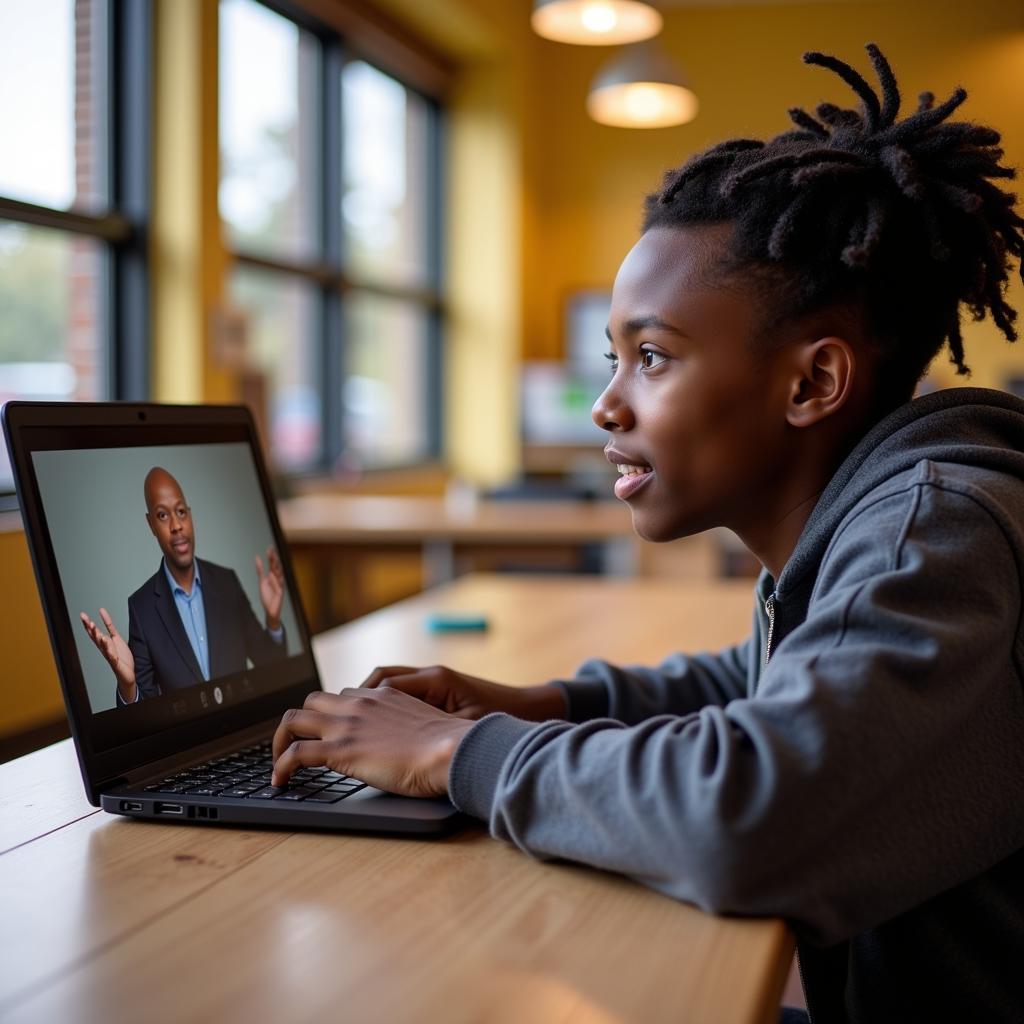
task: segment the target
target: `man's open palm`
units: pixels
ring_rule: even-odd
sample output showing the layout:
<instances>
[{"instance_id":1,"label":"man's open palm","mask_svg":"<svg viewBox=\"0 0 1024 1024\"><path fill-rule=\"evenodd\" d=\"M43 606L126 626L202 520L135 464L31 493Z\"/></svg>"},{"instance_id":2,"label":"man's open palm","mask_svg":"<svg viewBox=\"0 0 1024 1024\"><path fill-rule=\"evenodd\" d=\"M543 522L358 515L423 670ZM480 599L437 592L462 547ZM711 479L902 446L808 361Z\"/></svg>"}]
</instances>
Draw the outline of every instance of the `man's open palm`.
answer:
<instances>
[{"instance_id":1,"label":"man's open palm","mask_svg":"<svg viewBox=\"0 0 1024 1024\"><path fill-rule=\"evenodd\" d=\"M268 627L274 629L279 628L284 592L284 579L283 568L276 550L267 548L267 567L265 571L261 557L256 556L255 563L259 579L259 587L260 599L266 614Z\"/></svg>"},{"instance_id":2,"label":"man's open palm","mask_svg":"<svg viewBox=\"0 0 1024 1024\"><path fill-rule=\"evenodd\" d=\"M105 634L85 612L80 613L81 620L89 637L110 665L115 675L122 693L133 690L135 683L135 670L134 659L128 645L119 633L106 609L100 608L100 617L106 630Z\"/></svg>"}]
</instances>

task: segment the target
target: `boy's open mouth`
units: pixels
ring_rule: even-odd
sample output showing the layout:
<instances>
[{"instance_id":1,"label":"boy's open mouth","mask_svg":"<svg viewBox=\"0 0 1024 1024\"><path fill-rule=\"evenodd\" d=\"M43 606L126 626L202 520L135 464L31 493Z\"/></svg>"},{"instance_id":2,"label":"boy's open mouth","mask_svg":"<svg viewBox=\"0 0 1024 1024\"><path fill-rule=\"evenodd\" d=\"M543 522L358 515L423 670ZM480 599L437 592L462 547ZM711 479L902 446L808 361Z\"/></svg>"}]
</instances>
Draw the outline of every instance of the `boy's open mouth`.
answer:
<instances>
[{"instance_id":1,"label":"boy's open mouth","mask_svg":"<svg viewBox=\"0 0 1024 1024\"><path fill-rule=\"evenodd\" d=\"M614 494L620 499L624 500L641 488L653 475L653 468L645 463L632 460L636 457L620 451L610 444L605 447L605 454L609 461L615 465L620 475L614 486Z\"/></svg>"}]
</instances>

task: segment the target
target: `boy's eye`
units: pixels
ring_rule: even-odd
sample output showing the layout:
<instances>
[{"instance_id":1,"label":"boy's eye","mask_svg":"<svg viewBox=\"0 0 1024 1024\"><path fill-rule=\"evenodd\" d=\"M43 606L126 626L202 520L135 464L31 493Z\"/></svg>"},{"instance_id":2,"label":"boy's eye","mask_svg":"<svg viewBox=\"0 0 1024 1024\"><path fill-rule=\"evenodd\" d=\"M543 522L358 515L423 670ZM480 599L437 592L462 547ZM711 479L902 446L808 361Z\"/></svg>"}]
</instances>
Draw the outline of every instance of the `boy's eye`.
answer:
<instances>
[{"instance_id":1,"label":"boy's eye","mask_svg":"<svg viewBox=\"0 0 1024 1024\"><path fill-rule=\"evenodd\" d=\"M605 352L604 357L610 363L610 371L614 374L618 367L618 356L613 352Z\"/></svg>"},{"instance_id":2,"label":"boy's eye","mask_svg":"<svg viewBox=\"0 0 1024 1024\"><path fill-rule=\"evenodd\" d=\"M641 361L644 368L651 369L663 363L667 357L658 352L648 349L643 349L641 352Z\"/></svg>"}]
</instances>

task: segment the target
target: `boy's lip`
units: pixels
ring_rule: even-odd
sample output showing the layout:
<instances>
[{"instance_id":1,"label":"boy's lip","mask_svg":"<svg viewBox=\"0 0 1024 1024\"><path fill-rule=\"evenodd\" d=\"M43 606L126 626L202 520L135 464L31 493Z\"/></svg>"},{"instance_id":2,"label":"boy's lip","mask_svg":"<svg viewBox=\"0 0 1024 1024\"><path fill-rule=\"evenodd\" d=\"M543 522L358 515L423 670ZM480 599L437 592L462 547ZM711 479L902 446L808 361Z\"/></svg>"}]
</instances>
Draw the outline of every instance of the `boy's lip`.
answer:
<instances>
[{"instance_id":1,"label":"boy's lip","mask_svg":"<svg viewBox=\"0 0 1024 1024\"><path fill-rule=\"evenodd\" d=\"M650 467L650 463L645 459L622 452L611 445L607 445L604 450L607 460L616 465L628 465L645 466Z\"/></svg>"},{"instance_id":2,"label":"boy's lip","mask_svg":"<svg viewBox=\"0 0 1024 1024\"><path fill-rule=\"evenodd\" d=\"M614 490L615 496L621 500L626 500L634 494L648 482L653 476L653 471L649 469L641 474L622 476L617 480L614 486Z\"/></svg>"}]
</instances>

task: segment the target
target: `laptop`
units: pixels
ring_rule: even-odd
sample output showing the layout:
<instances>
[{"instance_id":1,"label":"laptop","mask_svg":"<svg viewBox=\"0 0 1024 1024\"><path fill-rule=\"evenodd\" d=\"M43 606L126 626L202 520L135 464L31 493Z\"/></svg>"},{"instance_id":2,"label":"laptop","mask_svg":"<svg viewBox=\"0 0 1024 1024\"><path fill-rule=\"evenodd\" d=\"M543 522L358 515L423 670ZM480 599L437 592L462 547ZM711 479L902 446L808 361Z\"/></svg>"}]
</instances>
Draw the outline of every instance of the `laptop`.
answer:
<instances>
[{"instance_id":1,"label":"laptop","mask_svg":"<svg viewBox=\"0 0 1024 1024\"><path fill-rule=\"evenodd\" d=\"M460 817L449 800L397 797L325 768L302 768L284 788L271 788L271 738L285 710L301 707L307 694L321 686L286 544L281 532L252 418L244 407L10 402L3 408L3 420L26 533L87 796L91 803L113 813L141 819L192 823L348 830L427 835L447 832Z\"/></svg>"}]
</instances>

